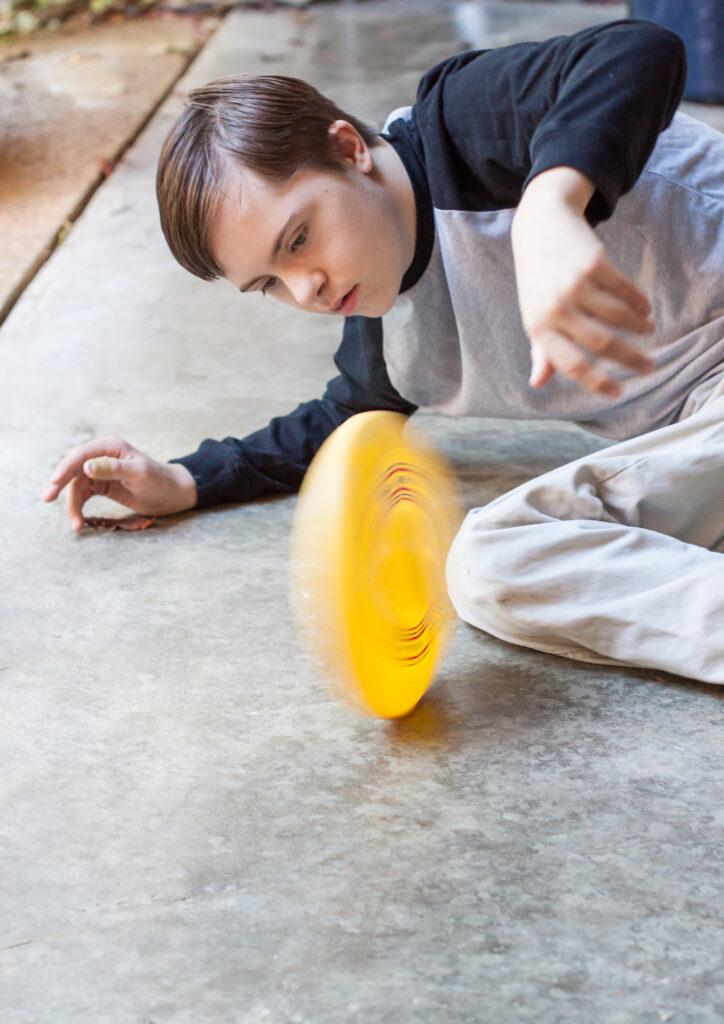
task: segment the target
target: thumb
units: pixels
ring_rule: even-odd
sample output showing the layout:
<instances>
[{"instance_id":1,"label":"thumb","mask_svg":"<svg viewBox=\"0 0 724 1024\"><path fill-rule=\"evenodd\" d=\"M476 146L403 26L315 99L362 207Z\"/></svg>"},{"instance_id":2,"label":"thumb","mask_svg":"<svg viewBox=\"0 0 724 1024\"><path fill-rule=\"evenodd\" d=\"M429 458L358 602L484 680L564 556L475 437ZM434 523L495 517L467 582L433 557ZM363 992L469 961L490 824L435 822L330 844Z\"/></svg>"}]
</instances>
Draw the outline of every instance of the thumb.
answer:
<instances>
[{"instance_id":1,"label":"thumb","mask_svg":"<svg viewBox=\"0 0 724 1024\"><path fill-rule=\"evenodd\" d=\"M120 459L107 456L101 456L86 461L83 466L83 470L86 476L94 480L127 480L133 473L133 467L130 459Z\"/></svg>"},{"instance_id":2,"label":"thumb","mask_svg":"<svg viewBox=\"0 0 724 1024\"><path fill-rule=\"evenodd\" d=\"M551 378L555 372L555 368L549 361L544 350L538 343L531 342L531 364L532 362L529 384L533 387L543 387Z\"/></svg>"}]
</instances>

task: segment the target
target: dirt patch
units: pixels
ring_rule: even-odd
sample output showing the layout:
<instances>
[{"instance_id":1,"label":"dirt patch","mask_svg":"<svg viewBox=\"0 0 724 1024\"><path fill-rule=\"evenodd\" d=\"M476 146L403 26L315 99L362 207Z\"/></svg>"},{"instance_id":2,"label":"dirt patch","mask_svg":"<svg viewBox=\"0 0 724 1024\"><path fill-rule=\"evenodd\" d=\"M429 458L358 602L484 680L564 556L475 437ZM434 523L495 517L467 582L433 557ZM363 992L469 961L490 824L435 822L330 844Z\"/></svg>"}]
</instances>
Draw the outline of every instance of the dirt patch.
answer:
<instances>
[{"instance_id":1,"label":"dirt patch","mask_svg":"<svg viewBox=\"0 0 724 1024\"><path fill-rule=\"evenodd\" d=\"M54 33L38 33L27 39L0 42L0 232L0 322L6 316L19 294L58 242L68 231L95 188L113 169L115 161L146 121L217 25L218 17L181 15L167 12L132 21L103 24L89 28L70 27Z\"/></svg>"}]
</instances>

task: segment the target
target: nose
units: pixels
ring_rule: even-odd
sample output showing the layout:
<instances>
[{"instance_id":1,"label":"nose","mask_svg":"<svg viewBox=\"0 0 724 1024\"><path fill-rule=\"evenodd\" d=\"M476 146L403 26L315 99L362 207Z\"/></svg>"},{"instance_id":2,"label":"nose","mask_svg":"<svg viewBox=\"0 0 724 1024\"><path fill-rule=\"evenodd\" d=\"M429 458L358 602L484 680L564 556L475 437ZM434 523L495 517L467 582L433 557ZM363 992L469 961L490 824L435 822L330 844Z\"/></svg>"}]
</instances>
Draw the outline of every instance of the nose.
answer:
<instances>
[{"instance_id":1,"label":"nose","mask_svg":"<svg viewBox=\"0 0 724 1024\"><path fill-rule=\"evenodd\" d=\"M319 301L319 296L325 281L324 274L320 271L301 271L288 278L287 285L296 302L300 307L309 308L316 306Z\"/></svg>"}]
</instances>

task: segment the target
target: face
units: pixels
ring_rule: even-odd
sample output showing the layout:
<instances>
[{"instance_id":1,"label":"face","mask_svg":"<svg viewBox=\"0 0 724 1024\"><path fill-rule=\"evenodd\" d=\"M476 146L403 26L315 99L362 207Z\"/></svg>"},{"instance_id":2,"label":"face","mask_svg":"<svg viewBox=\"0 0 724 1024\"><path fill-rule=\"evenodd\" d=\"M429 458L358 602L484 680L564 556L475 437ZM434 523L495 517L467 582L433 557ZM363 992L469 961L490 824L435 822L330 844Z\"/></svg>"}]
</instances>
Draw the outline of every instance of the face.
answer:
<instances>
[{"instance_id":1,"label":"face","mask_svg":"<svg viewBox=\"0 0 724 1024\"><path fill-rule=\"evenodd\" d=\"M379 147L368 148L353 127L344 122L335 122L342 132L343 174L314 170L300 171L285 185L274 185L244 169L227 182L210 238L213 253L226 278L243 291L258 291L306 311L341 316L356 314L374 317L387 313L397 297L404 272L412 259L409 204L402 201L394 177L381 168L391 166L388 152L375 161Z\"/></svg>"}]
</instances>

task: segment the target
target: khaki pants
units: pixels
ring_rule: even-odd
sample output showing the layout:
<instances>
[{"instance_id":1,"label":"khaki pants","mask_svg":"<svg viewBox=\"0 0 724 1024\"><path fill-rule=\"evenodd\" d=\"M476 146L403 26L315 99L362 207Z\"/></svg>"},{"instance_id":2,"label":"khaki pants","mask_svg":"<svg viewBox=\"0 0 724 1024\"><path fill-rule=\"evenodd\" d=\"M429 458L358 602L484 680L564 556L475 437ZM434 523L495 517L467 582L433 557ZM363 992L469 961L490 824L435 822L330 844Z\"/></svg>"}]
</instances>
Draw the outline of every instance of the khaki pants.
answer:
<instances>
[{"instance_id":1,"label":"khaki pants","mask_svg":"<svg viewBox=\"0 0 724 1024\"><path fill-rule=\"evenodd\" d=\"M585 662L661 669L701 681L724 685L724 381L723 377L705 404L690 418L616 445L545 474L468 513L452 545L447 562L447 585L452 602L461 619L506 641Z\"/></svg>"}]
</instances>

